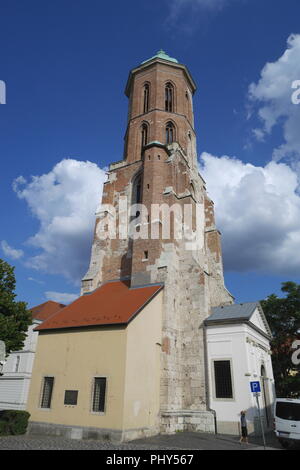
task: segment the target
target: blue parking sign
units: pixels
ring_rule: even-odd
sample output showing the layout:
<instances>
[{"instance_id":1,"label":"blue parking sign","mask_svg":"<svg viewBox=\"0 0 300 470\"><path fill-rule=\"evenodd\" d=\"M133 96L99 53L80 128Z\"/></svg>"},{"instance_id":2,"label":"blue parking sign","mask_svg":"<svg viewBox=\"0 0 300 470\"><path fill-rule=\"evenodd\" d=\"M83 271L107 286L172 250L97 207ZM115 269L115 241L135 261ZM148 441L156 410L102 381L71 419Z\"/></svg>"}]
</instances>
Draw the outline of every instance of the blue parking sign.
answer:
<instances>
[{"instance_id":1,"label":"blue parking sign","mask_svg":"<svg viewBox=\"0 0 300 470\"><path fill-rule=\"evenodd\" d=\"M260 382L258 381L252 381L251 383L250 381L251 392L256 393L260 392L261 390L260 386Z\"/></svg>"}]
</instances>

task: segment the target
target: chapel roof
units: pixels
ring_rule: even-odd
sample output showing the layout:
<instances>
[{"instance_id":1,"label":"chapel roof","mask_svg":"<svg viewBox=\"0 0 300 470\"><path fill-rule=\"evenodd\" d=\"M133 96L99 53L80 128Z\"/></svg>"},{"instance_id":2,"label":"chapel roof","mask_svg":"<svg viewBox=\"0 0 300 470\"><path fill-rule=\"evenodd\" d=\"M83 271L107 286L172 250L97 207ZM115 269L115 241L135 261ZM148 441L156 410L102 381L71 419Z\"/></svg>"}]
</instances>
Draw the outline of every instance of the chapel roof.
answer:
<instances>
[{"instance_id":1,"label":"chapel roof","mask_svg":"<svg viewBox=\"0 0 300 470\"><path fill-rule=\"evenodd\" d=\"M259 330L262 333L266 335L270 338L272 334L266 318L262 308L260 302L245 302L247 303L234 304L223 306L215 307L211 309L212 312L210 316L204 321L207 326L221 324L242 323L247 322L254 328ZM253 317L252 317L256 309L258 310L261 320L263 326L259 327L252 322Z\"/></svg>"},{"instance_id":2,"label":"chapel roof","mask_svg":"<svg viewBox=\"0 0 300 470\"><path fill-rule=\"evenodd\" d=\"M226 306L223 306L212 308L212 314L208 317L207 321L228 320L238 320L236 319L245 320L249 320L255 310L259 306L259 302L247 302L249 303L234 304Z\"/></svg>"}]
</instances>

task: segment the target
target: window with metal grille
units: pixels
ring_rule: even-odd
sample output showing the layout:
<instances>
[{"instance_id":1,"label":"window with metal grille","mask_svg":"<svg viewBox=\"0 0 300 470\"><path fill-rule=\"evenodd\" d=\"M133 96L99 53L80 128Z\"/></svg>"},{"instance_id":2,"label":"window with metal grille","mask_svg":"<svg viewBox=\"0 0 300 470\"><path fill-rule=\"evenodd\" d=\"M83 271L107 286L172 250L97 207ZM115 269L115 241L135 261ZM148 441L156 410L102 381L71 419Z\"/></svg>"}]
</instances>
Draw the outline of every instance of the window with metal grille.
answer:
<instances>
[{"instance_id":1,"label":"window with metal grille","mask_svg":"<svg viewBox=\"0 0 300 470\"><path fill-rule=\"evenodd\" d=\"M64 404L67 405L77 405L78 393L78 391L72 390L65 390Z\"/></svg>"},{"instance_id":2,"label":"window with metal grille","mask_svg":"<svg viewBox=\"0 0 300 470\"><path fill-rule=\"evenodd\" d=\"M44 377L43 389L42 393L41 406L43 408L50 408L54 382L54 377Z\"/></svg>"},{"instance_id":3,"label":"window with metal grille","mask_svg":"<svg viewBox=\"0 0 300 470\"><path fill-rule=\"evenodd\" d=\"M214 361L215 385L215 394L216 398L223 398L228 399L233 398L232 384L231 373L231 365L229 360L224 360L220 361Z\"/></svg>"},{"instance_id":4,"label":"window with metal grille","mask_svg":"<svg viewBox=\"0 0 300 470\"><path fill-rule=\"evenodd\" d=\"M104 412L105 406L106 383L106 378L102 377L95 377L94 380L93 396L92 411L95 412Z\"/></svg>"}]
</instances>

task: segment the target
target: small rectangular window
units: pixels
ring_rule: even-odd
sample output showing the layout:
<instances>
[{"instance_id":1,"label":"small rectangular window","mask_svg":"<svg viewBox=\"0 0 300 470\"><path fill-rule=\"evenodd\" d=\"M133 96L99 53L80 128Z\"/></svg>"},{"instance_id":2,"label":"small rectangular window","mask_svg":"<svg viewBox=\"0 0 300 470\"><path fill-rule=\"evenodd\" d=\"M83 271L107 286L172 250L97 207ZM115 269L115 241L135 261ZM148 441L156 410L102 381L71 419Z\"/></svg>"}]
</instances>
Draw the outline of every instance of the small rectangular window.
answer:
<instances>
[{"instance_id":1,"label":"small rectangular window","mask_svg":"<svg viewBox=\"0 0 300 470\"><path fill-rule=\"evenodd\" d=\"M98 377L94 378L93 396L92 411L95 412L104 412L105 408L106 383L106 378L102 377Z\"/></svg>"},{"instance_id":2,"label":"small rectangular window","mask_svg":"<svg viewBox=\"0 0 300 470\"><path fill-rule=\"evenodd\" d=\"M144 251L144 259L147 260L148 260L148 251Z\"/></svg>"},{"instance_id":3,"label":"small rectangular window","mask_svg":"<svg viewBox=\"0 0 300 470\"><path fill-rule=\"evenodd\" d=\"M65 390L64 404L67 405L77 405L78 395L78 391L72 390Z\"/></svg>"},{"instance_id":4,"label":"small rectangular window","mask_svg":"<svg viewBox=\"0 0 300 470\"><path fill-rule=\"evenodd\" d=\"M41 403L41 408L50 408L51 404L52 395L54 382L54 377L44 377L43 387Z\"/></svg>"},{"instance_id":5,"label":"small rectangular window","mask_svg":"<svg viewBox=\"0 0 300 470\"><path fill-rule=\"evenodd\" d=\"M219 361L214 361L215 386L215 395L217 399L232 399L233 397L232 383L231 374L231 365L229 360L221 360Z\"/></svg>"},{"instance_id":6,"label":"small rectangular window","mask_svg":"<svg viewBox=\"0 0 300 470\"><path fill-rule=\"evenodd\" d=\"M20 361L20 356L18 356L20 355L16 356L15 368L15 372L18 372L19 371Z\"/></svg>"}]
</instances>

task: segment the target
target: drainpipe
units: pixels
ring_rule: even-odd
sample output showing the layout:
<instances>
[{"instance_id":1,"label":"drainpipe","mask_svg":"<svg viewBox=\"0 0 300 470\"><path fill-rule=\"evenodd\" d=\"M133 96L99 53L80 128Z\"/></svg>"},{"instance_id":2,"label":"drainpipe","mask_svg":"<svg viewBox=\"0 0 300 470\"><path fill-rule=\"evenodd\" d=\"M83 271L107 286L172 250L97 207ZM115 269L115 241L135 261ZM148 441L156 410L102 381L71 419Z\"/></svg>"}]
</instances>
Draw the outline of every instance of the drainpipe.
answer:
<instances>
[{"instance_id":1,"label":"drainpipe","mask_svg":"<svg viewBox=\"0 0 300 470\"><path fill-rule=\"evenodd\" d=\"M206 398L207 410L213 413L214 417L214 420L215 434L218 434L217 429L217 424L216 411L211 408L210 409L210 405L209 374L208 352L207 335L207 328L204 320L203 325L203 329L204 351L204 357L205 379L205 384Z\"/></svg>"}]
</instances>

